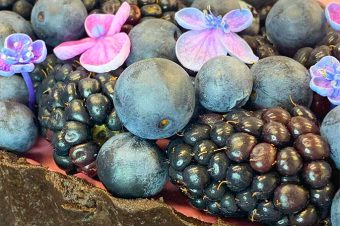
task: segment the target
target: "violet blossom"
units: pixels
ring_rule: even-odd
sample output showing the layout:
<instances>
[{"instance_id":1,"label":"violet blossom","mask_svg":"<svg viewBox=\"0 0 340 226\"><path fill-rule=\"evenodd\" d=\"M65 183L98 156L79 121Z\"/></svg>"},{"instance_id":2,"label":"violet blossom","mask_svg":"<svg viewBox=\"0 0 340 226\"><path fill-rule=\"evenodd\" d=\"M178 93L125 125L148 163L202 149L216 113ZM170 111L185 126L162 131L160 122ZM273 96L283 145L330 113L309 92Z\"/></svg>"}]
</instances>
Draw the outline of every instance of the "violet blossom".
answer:
<instances>
[{"instance_id":1,"label":"violet blossom","mask_svg":"<svg viewBox=\"0 0 340 226\"><path fill-rule=\"evenodd\" d=\"M328 22L333 29L337 31L340 31L340 4L336 3L329 3L326 7L325 14L326 12L326 17Z\"/></svg>"},{"instance_id":2,"label":"violet blossom","mask_svg":"<svg viewBox=\"0 0 340 226\"><path fill-rule=\"evenodd\" d=\"M176 44L176 54L178 59L184 67L194 71L199 71L203 64L215 57L228 54L235 57L248 64L252 64L258 61L259 57L255 56L252 50L246 41L241 38L237 33L251 26L253 19L253 15L249 9L240 9L232 10L223 17L221 16L215 16L210 10L203 12L195 8L185 8L175 13L175 18L178 24L189 31L180 36Z\"/></svg>"},{"instance_id":3,"label":"violet blossom","mask_svg":"<svg viewBox=\"0 0 340 226\"><path fill-rule=\"evenodd\" d=\"M21 73L24 79L28 89L29 95L29 108L33 109L35 101L35 93L33 84L31 79L28 73L33 71L35 67L34 63L40 63L44 61L47 55L47 51L46 47L45 42L41 40L33 41L28 35L20 33L16 33L8 36L5 40L4 44L4 48L0 52L0 75L7 77L11 76L15 74Z\"/></svg>"},{"instance_id":4,"label":"violet blossom","mask_svg":"<svg viewBox=\"0 0 340 226\"><path fill-rule=\"evenodd\" d=\"M310 68L311 78L310 85L311 89L317 93L322 96L328 97L330 102L335 105L340 105L340 64L338 60L334 57L330 56L324 56L320 61Z\"/></svg>"}]
</instances>

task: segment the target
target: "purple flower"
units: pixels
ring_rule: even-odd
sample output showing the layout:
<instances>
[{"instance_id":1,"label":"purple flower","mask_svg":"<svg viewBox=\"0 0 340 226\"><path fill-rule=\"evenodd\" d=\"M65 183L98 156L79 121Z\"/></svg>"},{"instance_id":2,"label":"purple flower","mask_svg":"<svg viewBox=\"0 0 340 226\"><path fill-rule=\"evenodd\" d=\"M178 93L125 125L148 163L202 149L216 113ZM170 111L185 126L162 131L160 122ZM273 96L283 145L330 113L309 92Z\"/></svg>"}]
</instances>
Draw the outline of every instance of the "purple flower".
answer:
<instances>
[{"instance_id":1,"label":"purple flower","mask_svg":"<svg viewBox=\"0 0 340 226\"><path fill-rule=\"evenodd\" d=\"M54 53L59 59L64 60L70 59L80 54L80 63L86 70L98 73L102 73L117 69L119 67L125 62L130 52L131 43L127 33L120 32L122 27L130 15L130 6L128 3L124 2L118 10L117 15L99 14L93 14L88 16L85 21L85 29L89 37L76 41L65 42L61 44L54 49Z\"/></svg>"},{"instance_id":2,"label":"purple flower","mask_svg":"<svg viewBox=\"0 0 340 226\"><path fill-rule=\"evenodd\" d=\"M247 42L235 33L241 31L251 26L253 19L252 13L247 9L242 9L232 10L223 17L214 15L210 12L203 12L195 8L185 8L175 13L175 18L178 24L189 31L180 36L176 44L176 54L178 59L184 67L194 71L199 71L203 64L212 58L219 56L228 54L237 58L248 64L252 64L258 61L258 57L253 53Z\"/></svg>"},{"instance_id":3,"label":"purple flower","mask_svg":"<svg viewBox=\"0 0 340 226\"><path fill-rule=\"evenodd\" d=\"M328 21L328 22L334 30L339 31L340 31L340 4L336 3L329 3L326 7L326 17Z\"/></svg>"},{"instance_id":4,"label":"purple flower","mask_svg":"<svg viewBox=\"0 0 340 226\"><path fill-rule=\"evenodd\" d=\"M0 52L0 75L5 76L10 76L16 74L16 73L31 72L34 70L34 63L41 63L46 58L47 52L46 46L44 42L40 40L33 42L31 38L25 34L17 33L9 36L5 39L4 48Z\"/></svg>"},{"instance_id":5,"label":"purple flower","mask_svg":"<svg viewBox=\"0 0 340 226\"><path fill-rule=\"evenodd\" d=\"M335 105L340 105L340 65L339 61L335 58L331 56L327 56L322 58L319 62L310 68L311 77L312 77L310 84L311 89L319 94L319 95L328 97L330 102Z\"/></svg>"},{"instance_id":6,"label":"purple flower","mask_svg":"<svg viewBox=\"0 0 340 226\"><path fill-rule=\"evenodd\" d=\"M47 55L47 49L44 41L38 40L33 42L31 38L25 34L17 33L9 36L5 39L4 48L0 52L0 75L8 77L18 73L21 73L25 81L29 94L29 108L33 109L35 101L35 93L33 84L31 79L28 73L33 71L35 67L34 63L40 63L44 61Z\"/></svg>"}]
</instances>

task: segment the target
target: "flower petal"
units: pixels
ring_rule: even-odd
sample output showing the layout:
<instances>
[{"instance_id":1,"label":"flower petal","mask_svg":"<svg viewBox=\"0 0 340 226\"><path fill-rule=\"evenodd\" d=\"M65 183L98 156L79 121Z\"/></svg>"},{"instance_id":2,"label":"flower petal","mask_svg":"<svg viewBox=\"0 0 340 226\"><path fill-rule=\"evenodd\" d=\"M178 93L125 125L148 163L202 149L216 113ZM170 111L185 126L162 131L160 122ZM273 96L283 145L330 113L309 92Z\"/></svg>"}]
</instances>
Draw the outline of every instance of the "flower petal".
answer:
<instances>
[{"instance_id":1,"label":"flower petal","mask_svg":"<svg viewBox=\"0 0 340 226\"><path fill-rule=\"evenodd\" d=\"M203 12L196 8L183 8L175 14L175 19L180 26L186 29L191 30L202 30L207 28L208 27L206 23L206 17Z\"/></svg>"},{"instance_id":2,"label":"flower petal","mask_svg":"<svg viewBox=\"0 0 340 226\"><path fill-rule=\"evenodd\" d=\"M124 25L130 15L130 11L131 9L130 5L126 2L124 2L120 7L117 12L115 16L107 34L109 35L113 35L116 34L121 31L122 26Z\"/></svg>"},{"instance_id":3,"label":"flower petal","mask_svg":"<svg viewBox=\"0 0 340 226\"><path fill-rule=\"evenodd\" d=\"M85 29L89 37L96 38L102 36L104 36L109 30L112 23L114 19L114 15L106 14L92 14L88 16L85 21Z\"/></svg>"},{"instance_id":4,"label":"flower petal","mask_svg":"<svg viewBox=\"0 0 340 226\"><path fill-rule=\"evenodd\" d=\"M310 88L317 93L322 96L330 96L333 92L333 88L331 84L331 81L328 80L323 77L313 77L310 82Z\"/></svg>"},{"instance_id":5,"label":"flower petal","mask_svg":"<svg viewBox=\"0 0 340 226\"><path fill-rule=\"evenodd\" d=\"M334 105L340 105L340 89L335 89L333 93L333 94L328 97L329 101Z\"/></svg>"},{"instance_id":6,"label":"flower petal","mask_svg":"<svg viewBox=\"0 0 340 226\"><path fill-rule=\"evenodd\" d=\"M47 54L47 49L44 41L40 40L38 40L32 43L32 51L34 55L33 59L32 60L33 63L39 63L43 62L46 58Z\"/></svg>"},{"instance_id":7,"label":"flower petal","mask_svg":"<svg viewBox=\"0 0 340 226\"><path fill-rule=\"evenodd\" d=\"M31 72L33 71L35 67L33 63L30 63L26 64L19 64L11 65L11 71L12 71L16 74L22 73L25 72Z\"/></svg>"},{"instance_id":8,"label":"flower petal","mask_svg":"<svg viewBox=\"0 0 340 226\"><path fill-rule=\"evenodd\" d=\"M218 36L222 44L226 50L229 54L230 55L235 57L248 64L253 64L255 63L260 59L256 56L255 56L251 48L246 41L241 38L241 37L234 33L226 33L220 32L219 31Z\"/></svg>"},{"instance_id":9,"label":"flower petal","mask_svg":"<svg viewBox=\"0 0 340 226\"><path fill-rule=\"evenodd\" d=\"M334 30L339 31L340 31L340 4L335 3L331 3L327 5L326 10L326 17L329 23Z\"/></svg>"},{"instance_id":10,"label":"flower petal","mask_svg":"<svg viewBox=\"0 0 340 226\"><path fill-rule=\"evenodd\" d=\"M11 72L11 65L7 63L4 60L0 59L0 76L4 76L7 77L11 76L15 74L12 70Z\"/></svg>"},{"instance_id":11,"label":"flower petal","mask_svg":"<svg viewBox=\"0 0 340 226\"><path fill-rule=\"evenodd\" d=\"M102 38L98 40L96 44L81 55L80 60L81 65L86 69L93 72L99 73L103 73L111 71L116 69L122 65L125 61L130 53L130 49L131 45L129 37L126 33L119 33L113 36L107 36Z\"/></svg>"},{"instance_id":12,"label":"flower petal","mask_svg":"<svg viewBox=\"0 0 340 226\"><path fill-rule=\"evenodd\" d=\"M331 56L325 56L317 63L310 68L310 73L312 77L318 77L322 76L323 77L327 76L327 73L331 74L335 74L336 72L336 66L339 65L340 67L340 64L338 60L335 57Z\"/></svg>"},{"instance_id":13,"label":"flower petal","mask_svg":"<svg viewBox=\"0 0 340 226\"><path fill-rule=\"evenodd\" d=\"M77 41L73 41L65 42L54 48L54 52L57 57L62 60L67 60L72 58L76 56L81 54L92 47L96 44L96 40L91 38L87 38Z\"/></svg>"},{"instance_id":14,"label":"flower petal","mask_svg":"<svg viewBox=\"0 0 340 226\"><path fill-rule=\"evenodd\" d=\"M20 53L22 49L26 46L30 45L32 43L32 39L27 35L22 33L14 33L16 34L9 35L5 40L4 47L15 51L19 53Z\"/></svg>"},{"instance_id":15,"label":"flower petal","mask_svg":"<svg viewBox=\"0 0 340 226\"><path fill-rule=\"evenodd\" d=\"M220 31L216 30L207 30L197 31L193 30L187 32L180 36L176 44L176 54L178 59L184 67L194 71L199 71L204 64L209 60L213 58L218 56L227 55L227 53L219 41L216 37L216 33Z\"/></svg>"},{"instance_id":16,"label":"flower petal","mask_svg":"<svg viewBox=\"0 0 340 226\"><path fill-rule=\"evenodd\" d=\"M227 24L231 32L239 32L251 26L251 25L253 21L253 16L250 10L248 9L236 9L229 12L224 16L222 20Z\"/></svg>"}]
</instances>

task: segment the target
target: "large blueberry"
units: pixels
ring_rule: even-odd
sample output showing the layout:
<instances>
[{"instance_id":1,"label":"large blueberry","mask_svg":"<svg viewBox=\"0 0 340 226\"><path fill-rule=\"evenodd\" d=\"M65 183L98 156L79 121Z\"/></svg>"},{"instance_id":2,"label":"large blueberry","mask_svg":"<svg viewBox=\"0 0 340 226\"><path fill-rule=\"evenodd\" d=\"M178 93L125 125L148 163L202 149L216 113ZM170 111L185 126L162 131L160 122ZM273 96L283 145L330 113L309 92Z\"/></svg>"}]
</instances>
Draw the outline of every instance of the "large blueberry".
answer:
<instances>
[{"instance_id":1,"label":"large blueberry","mask_svg":"<svg viewBox=\"0 0 340 226\"><path fill-rule=\"evenodd\" d=\"M157 58L145 60L136 63L128 67L119 77L115 86L114 103L117 113L123 124L130 132L140 137L148 139L157 139L166 138L176 134L179 131L184 128L191 118L193 114L195 106L195 91L190 78L186 72L180 66L173 62L165 59Z\"/></svg>"},{"instance_id":2,"label":"large blueberry","mask_svg":"<svg viewBox=\"0 0 340 226\"><path fill-rule=\"evenodd\" d=\"M340 169L340 121L340 106L338 106L328 113L324 120L323 121L321 127L321 134L326 140L329 144L331 148L331 156L335 163L336 163L336 167Z\"/></svg>"},{"instance_id":3,"label":"large blueberry","mask_svg":"<svg viewBox=\"0 0 340 226\"><path fill-rule=\"evenodd\" d=\"M84 31L84 22L87 16L87 11L82 1L80 0L39 0L34 6L32 10L31 19L32 24L35 32L39 38L44 40L47 44L51 46L55 46L61 43L66 41L75 40L79 38L83 35Z\"/></svg>"},{"instance_id":4,"label":"large blueberry","mask_svg":"<svg viewBox=\"0 0 340 226\"><path fill-rule=\"evenodd\" d=\"M331 217L332 225L336 226L340 225L340 189L335 196L333 200L331 211Z\"/></svg>"},{"instance_id":5,"label":"large blueberry","mask_svg":"<svg viewBox=\"0 0 340 226\"><path fill-rule=\"evenodd\" d=\"M123 198L144 198L153 196L160 192L164 186L168 178L168 170L165 157L161 151L153 144L148 141L139 138L129 133L123 133L115 136L110 139L103 145L98 154L97 161L97 172L100 179L108 190L115 196Z\"/></svg>"},{"instance_id":6,"label":"large blueberry","mask_svg":"<svg viewBox=\"0 0 340 226\"><path fill-rule=\"evenodd\" d=\"M254 78L254 82L253 93L249 101L251 106L258 109L275 107L278 106L289 109L293 106L290 98L300 105L308 106L311 104L312 96L312 92L309 87L310 76L307 69L302 65L296 61L290 58L282 56L271 56L263 59L256 63L251 69L252 74Z\"/></svg>"},{"instance_id":7,"label":"large blueberry","mask_svg":"<svg viewBox=\"0 0 340 226\"><path fill-rule=\"evenodd\" d=\"M18 102L25 104L28 102L28 93L26 85L24 81L21 76L16 76L6 77L0 76L0 101L6 101L6 100Z\"/></svg>"},{"instance_id":8,"label":"large blueberry","mask_svg":"<svg viewBox=\"0 0 340 226\"><path fill-rule=\"evenodd\" d=\"M197 8L201 10L207 10L209 6L210 7L212 11L216 16L221 15L223 16L231 10L240 8L239 0L194 0L194 1L191 6Z\"/></svg>"},{"instance_id":9,"label":"large blueberry","mask_svg":"<svg viewBox=\"0 0 340 226\"><path fill-rule=\"evenodd\" d=\"M11 34L16 33L24 33L28 35L32 38L34 38L35 37L31 23L26 20L18 14L14 12L10 11L0 11L0 50L3 46L3 44L6 37Z\"/></svg>"},{"instance_id":10,"label":"large blueberry","mask_svg":"<svg viewBox=\"0 0 340 226\"><path fill-rule=\"evenodd\" d=\"M38 136L38 131L34 114L26 106L16 102L0 101L0 148L11 151L20 153L28 151L35 143Z\"/></svg>"},{"instance_id":11,"label":"large blueberry","mask_svg":"<svg viewBox=\"0 0 340 226\"><path fill-rule=\"evenodd\" d=\"M324 11L318 2L313 0L279 0L270 11L266 20L266 29L268 38L281 49L280 50L286 53L297 50L297 49L308 46L313 46L319 42L326 34L326 29L327 25Z\"/></svg>"},{"instance_id":12,"label":"large blueberry","mask_svg":"<svg viewBox=\"0 0 340 226\"><path fill-rule=\"evenodd\" d=\"M236 107L242 107L247 102L252 91L253 82L253 78L249 69L246 64L233 57L227 56L220 56L210 60L205 64L203 66L197 74L195 83L196 89L200 103L207 109L216 112L226 112Z\"/></svg>"},{"instance_id":13,"label":"large blueberry","mask_svg":"<svg viewBox=\"0 0 340 226\"><path fill-rule=\"evenodd\" d=\"M175 47L177 39L181 34L180 30L177 26L172 23L162 19L148 19L134 27L129 34L131 42L131 51L126 63L130 65L138 61L151 58L163 58L168 59L172 61L176 61Z\"/></svg>"}]
</instances>

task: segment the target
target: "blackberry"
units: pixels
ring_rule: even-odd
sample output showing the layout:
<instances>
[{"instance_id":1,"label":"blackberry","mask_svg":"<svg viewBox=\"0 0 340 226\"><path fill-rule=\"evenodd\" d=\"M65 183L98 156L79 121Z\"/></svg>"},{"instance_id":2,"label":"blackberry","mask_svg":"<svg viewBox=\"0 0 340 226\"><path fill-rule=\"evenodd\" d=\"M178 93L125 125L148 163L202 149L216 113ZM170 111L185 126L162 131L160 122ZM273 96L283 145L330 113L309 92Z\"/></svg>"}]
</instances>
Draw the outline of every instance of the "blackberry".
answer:
<instances>
[{"instance_id":1,"label":"blackberry","mask_svg":"<svg viewBox=\"0 0 340 226\"><path fill-rule=\"evenodd\" d=\"M279 107L261 110L254 112L241 109L234 110L224 115L210 113L199 116L194 120L180 133L171 140L166 151L169 159L169 174L172 182L186 195L193 206L199 209L221 217L247 217L253 221L268 225L299 225L297 224L315 226L319 220L329 219L330 208L335 189L331 182L332 169L329 160L330 151L328 145L319 134L319 128L314 114L307 108L297 105L292 109L291 113ZM213 118L217 120L204 120Z\"/></svg>"},{"instance_id":2,"label":"blackberry","mask_svg":"<svg viewBox=\"0 0 340 226\"><path fill-rule=\"evenodd\" d=\"M95 162L97 154L101 145L108 139L122 130L122 126L113 106L112 96L113 96L116 77L109 73L97 74L87 71L81 67L75 62L61 64L51 56L49 61L45 62L45 67L41 66L34 74L39 73L39 69L47 77L41 81L37 89L38 116L42 129L43 133L51 139L54 149L54 159L58 166L69 173L82 172L92 177L96 175Z\"/></svg>"}]
</instances>

